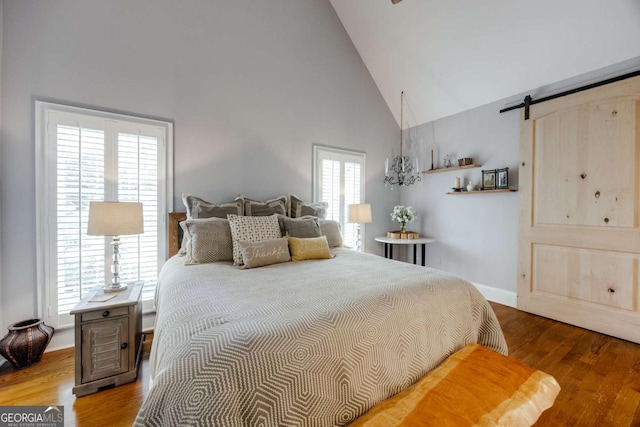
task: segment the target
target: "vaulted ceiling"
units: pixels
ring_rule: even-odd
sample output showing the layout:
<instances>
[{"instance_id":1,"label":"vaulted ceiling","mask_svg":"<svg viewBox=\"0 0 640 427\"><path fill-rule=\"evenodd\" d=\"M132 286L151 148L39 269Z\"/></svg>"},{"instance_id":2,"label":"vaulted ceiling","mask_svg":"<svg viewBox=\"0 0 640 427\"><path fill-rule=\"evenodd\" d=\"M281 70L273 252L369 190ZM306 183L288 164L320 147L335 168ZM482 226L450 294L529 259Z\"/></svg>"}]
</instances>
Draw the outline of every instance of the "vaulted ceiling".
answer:
<instances>
[{"instance_id":1,"label":"vaulted ceiling","mask_svg":"<svg viewBox=\"0 0 640 427\"><path fill-rule=\"evenodd\" d=\"M393 5L390 0L330 0L390 109L399 123L400 113L400 91L405 90L405 118L403 127L411 127L502 99L640 56L640 0L541 0L529 1L507 0L405 0Z\"/></svg>"}]
</instances>

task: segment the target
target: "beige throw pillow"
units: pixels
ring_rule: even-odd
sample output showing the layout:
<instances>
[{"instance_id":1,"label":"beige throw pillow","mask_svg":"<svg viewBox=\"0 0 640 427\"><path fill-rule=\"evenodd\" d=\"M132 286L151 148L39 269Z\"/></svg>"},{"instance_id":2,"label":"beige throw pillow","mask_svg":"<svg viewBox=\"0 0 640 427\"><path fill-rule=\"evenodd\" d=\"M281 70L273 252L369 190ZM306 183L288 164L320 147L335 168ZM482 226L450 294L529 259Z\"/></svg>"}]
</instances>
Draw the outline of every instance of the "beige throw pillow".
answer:
<instances>
[{"instance_id":1,"label":"beige throw pillow","mask_svg":"<svg viewBox=\"0 0 640 427\"><path fill-rule=\"evenodd\" d=\"M254 242L238 241L244 264L244 268L254 268L291 261L287 238L281 238L277 239Z\"/></svg>"}]
</instances>

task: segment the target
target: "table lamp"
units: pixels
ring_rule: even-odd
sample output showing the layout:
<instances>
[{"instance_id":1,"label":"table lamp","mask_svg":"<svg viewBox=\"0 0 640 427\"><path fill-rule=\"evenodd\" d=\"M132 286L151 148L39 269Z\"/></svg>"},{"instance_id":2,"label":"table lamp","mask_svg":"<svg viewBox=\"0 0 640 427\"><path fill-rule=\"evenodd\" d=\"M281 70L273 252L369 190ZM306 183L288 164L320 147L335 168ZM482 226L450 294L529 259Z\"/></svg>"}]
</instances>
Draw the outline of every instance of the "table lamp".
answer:
<instances>
[{"instance_id":1,"label":"table lamp","mask_svg":"<svg viewBox=\"0 0 640 427\"><path fill-rule=\"evenodd\" d=\"M143 207L142 203L132 202L90 202L87 235L94 236L112 236L113 254L113 262L111 267L112 277L112 281L110 285L105 285L104 292L118 292L127 289L127 284L120 282L120 254L119 249L120 243L120 236L142 234L144 230L143 227Z\"/></svg>"},{"instance_id":2,"label":"table lamp","mask_svg":"<svg viewBox=\"0 0 640 427\"><path fill-rule=\"evenodd\" d=\"M364 203L362 204L352 204L348 205L348 223L354 223L358 224L357 244L356 245L358 251L361 251L361 243L360 224L370 223L372 222L371 205Z\"/></svg>"}]
</instances>

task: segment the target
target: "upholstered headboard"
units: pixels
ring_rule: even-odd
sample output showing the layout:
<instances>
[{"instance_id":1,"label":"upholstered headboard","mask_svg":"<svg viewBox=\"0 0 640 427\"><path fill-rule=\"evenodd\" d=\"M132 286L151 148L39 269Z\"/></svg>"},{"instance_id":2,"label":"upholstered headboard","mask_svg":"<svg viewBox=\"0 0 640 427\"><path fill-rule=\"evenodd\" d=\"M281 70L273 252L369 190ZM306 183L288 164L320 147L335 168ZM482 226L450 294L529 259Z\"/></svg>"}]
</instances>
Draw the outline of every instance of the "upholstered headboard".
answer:
<instances>
[{"instance_id":1,"label":"upholstered headboard","mask_svg":"<svg viewBox=\"0 0 640 427\"><path fill-rule=\"evenodd\" d=\"M185 221L187 217L186 212L172 212L168 214L168 257L171 257L178 253L180 249L183 232L179 224L181 221Z\"/></svg>"}]
</instances>

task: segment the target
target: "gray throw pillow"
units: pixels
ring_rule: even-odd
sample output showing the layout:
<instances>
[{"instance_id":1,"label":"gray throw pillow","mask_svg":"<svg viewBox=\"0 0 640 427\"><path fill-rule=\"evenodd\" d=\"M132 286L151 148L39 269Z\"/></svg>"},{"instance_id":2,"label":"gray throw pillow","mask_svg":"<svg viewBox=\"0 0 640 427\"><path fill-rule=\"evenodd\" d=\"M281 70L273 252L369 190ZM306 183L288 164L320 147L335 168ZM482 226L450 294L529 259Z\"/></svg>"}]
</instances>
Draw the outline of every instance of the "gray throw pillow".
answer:
<instances>
[{"instance_id":1,"label":"gray throw pillow","mask_svg":"<svg viewBox=\"0 0 640 427\"><path fill-rule=\"evenodd\" d=\"M237 196L242 199L244 204L244 214L248 216L269 216L275 214L286 215L287 211L287 197L283 196L262 202L251 199L244 196Z\"/></svg>"},{"instance_id":2,"label":"gray throw pillow","mask_svg":"<svg viewBox=\"0 0 640 427\"><path fill-rule=\"evenodd\" d=\"M183 221L179 223L180 228L182 229L182 233L181 246L178 253L179 256L186 256L188 238L186 233L184 232L185 228L185 221Z\"/></svg>"},{"instance_id":3,"label":"gray throw pillow","mask_svg":"<svg viewBox=\"0 0 640 427\"><path fill-rule=\"evenodd\" d=\"M218 204L214 204L192 195L188 194L183 194L182 196L183 204L185 205L188 219L207 218L214 217L226 219L229 214L243 215L244 213L242 200L237 199L232 202Z\"/></svg>"},{"instance_id":4,"label":"gray throw pillow","mask_svg":"<svg viewBox=\"0 0 640 427\"><path fill-rule=\"evenodd\" d=\"M303 238L320 237L322 234L318 222L318 218L314 217L295 218L279 217L281 221L281 229L284 235L292 237Z\"/></svg>"},{"instance_id":5,"label":"gray throw pillow","mask_svg":"<svg viewBox=\"0 0 640 427\"><path fill-rule=\"evenodd\" d=\"M314 216L320 218L325 218L328 207L328 203L324 202L305 203L295 195L291 194L289 202L290 204L290 209L289 216L293 218L299 218L305 216Z\"/></svg>"},{"instance_id":6,"label":"gray throw pillow","mask_svg":"<svg viewBox=\"0 0 640 427\"><path fill-rule=\"evenodd\" d=\"M319 225L322 235L326 236L328 242L329 248L339 247L343 247L343 237L341 233L341 228L339 222L334 220L323 219L319 219Z\"/></svg>"},{"instance_id":7,"label":"gray throw pillow","mask_svg":"<svg viewBox=\"0 0 640 427\"><path fill-rule=\"evenodd\" d=\"M186 240L186 253L185 264L198 264L209 263L219 261L229 261L233 260L233 249L231 231L228 219L214 218L203 218L187 220L181 223L184 233L184 240Z\"/></svg>"}]
</instances>

